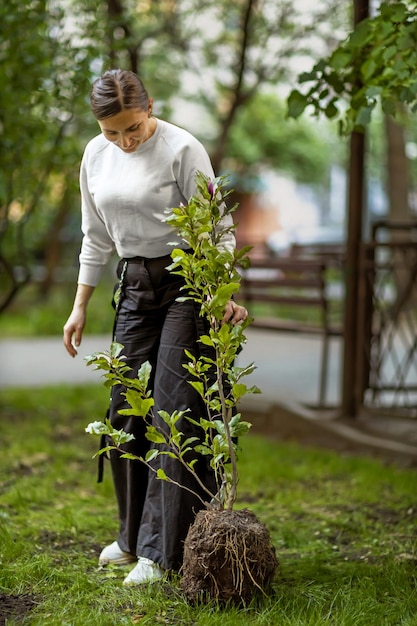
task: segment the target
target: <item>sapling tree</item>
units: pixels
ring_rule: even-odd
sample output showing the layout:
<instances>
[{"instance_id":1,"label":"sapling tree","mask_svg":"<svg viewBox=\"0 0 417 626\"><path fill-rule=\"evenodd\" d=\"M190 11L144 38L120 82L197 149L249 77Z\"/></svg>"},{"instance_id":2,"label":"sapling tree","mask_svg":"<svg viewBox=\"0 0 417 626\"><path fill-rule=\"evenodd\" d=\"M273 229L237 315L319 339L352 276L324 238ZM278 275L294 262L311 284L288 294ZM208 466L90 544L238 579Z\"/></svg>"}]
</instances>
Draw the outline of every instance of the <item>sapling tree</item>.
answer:
<instances>
[{"instance_id":1,"label":"sapling tree","mask_svg":"<svg viewBox=\"0 0 417 626\"><path fill-rule=\"evenodd\" d=\"M99 455L113 448L119 450L122 457L139 460L155 471L159 479L178 484L160 468L155 470L152 462L159 454L173 457L193 474L205 497L197 496L209 508L232 510L235 501L238 481L237 458L237 439L249 431L250 423L243 420L237 406L244 394L260 392L256 386L248 387L242 379L254 370L254 363L241 367L236 365L236 357L246 340L244 330L250 323L250 318L239 324L222 323L225 308L229 300L240 290L240 269L249 266L248 248L236 249L227 245L235 225L225 225L224 216L234 211L237 205L228 208L225 201L230 192L225 177L210 179L200 172L196 176L197 191L187 204L171 209L165 218L181 239L187 242L189 251L174 247L169 271L184 278L183 292L179 300L193 300L198 308L202 331L199 336L201 348L199 357L186 350L187 361L184 366L189 374L189 382L203 399L206 410L203 416L190 416L187 411L174 411L171 415L163 410L157 411L163 422L162 429L151 422L154 402L149 385L152 370L149 361L143 364L136 377L131 377L131 368L127 366L121 353L124 346L113 342L109 351L97 352L86 358L87 364L103 371L106 386L122 384L128 407L119 412L125 415L134 415L147 421L146 437L154 445L145 456L139 457L123 451L122 445L132 439L133 435L114 429L108 421L90 423L85 430L91 434L107 436L111 443L100 450ZM212 492L201 482L195 470L198 455L208 456L215 476L216 491ZM201 436L185 437L178 426L183 419L193 422Z\"/></svg>"}]
</instances>

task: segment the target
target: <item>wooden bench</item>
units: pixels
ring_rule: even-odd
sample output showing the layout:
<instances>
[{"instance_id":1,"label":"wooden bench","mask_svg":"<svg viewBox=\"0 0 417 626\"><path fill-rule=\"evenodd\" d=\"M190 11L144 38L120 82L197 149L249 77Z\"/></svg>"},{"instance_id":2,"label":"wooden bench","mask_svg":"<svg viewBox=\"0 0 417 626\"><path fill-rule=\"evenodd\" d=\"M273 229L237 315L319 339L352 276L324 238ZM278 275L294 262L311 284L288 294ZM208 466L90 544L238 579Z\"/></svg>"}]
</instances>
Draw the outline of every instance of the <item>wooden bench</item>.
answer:
<instances>
[{"instance_id":1,"label":"wooden bench","mask_svg":"<svg viewBox=\"0 0 417 626\"><path fill-rule=\"evenodd\" d=\"M323 338L321 355L318 402L321 407L325 406L329 355L329 342L331 337L342 335L341 327L331 324L329 302L326 277L330 263L324 258L280 258L274 257L262 259L254 258L249 269L243 271L239 299L246 305L253 320L252 327L276 331L315 334ZM294 307L316 311L315 320L304 321L280 316L279 308L285 306ZM273 305L274 315L254 315L251 311L253 303L268 303Z\"/></svg>"}]
</instances>

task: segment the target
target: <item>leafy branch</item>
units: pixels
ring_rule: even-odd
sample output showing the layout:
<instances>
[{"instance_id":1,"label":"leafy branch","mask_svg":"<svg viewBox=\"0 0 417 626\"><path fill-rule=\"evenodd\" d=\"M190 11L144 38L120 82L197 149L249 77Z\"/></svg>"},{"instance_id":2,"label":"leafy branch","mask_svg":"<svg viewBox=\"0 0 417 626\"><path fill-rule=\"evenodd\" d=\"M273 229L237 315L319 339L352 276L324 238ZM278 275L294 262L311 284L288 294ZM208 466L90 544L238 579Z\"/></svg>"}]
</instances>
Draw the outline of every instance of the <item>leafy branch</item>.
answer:
<instances>
[{"instance_id":1,"label":"leafy branch","mask_svg":"<svg viewBox=\"0 0 417 626\"><path fill-rule=\"evenodd\" d=\"M339 119L341 134L347 134L355 130L362 131L370 121L375 108L379 102L384 112L395 117L400 114L399 104L410 106L413 113L417 110L417 78L415 70L417 62L417 23L416 2L382 2L379 13L374 17L361 20L349 37L337 47L329 57L319 61L310 72L305 72L299 76L299 83L306 86L306 90L293 89L288 98L288 113L290 117L298 118L306 108L311 108L316 116L323 114L330 119Z\"/></svg>"}]
</instances>

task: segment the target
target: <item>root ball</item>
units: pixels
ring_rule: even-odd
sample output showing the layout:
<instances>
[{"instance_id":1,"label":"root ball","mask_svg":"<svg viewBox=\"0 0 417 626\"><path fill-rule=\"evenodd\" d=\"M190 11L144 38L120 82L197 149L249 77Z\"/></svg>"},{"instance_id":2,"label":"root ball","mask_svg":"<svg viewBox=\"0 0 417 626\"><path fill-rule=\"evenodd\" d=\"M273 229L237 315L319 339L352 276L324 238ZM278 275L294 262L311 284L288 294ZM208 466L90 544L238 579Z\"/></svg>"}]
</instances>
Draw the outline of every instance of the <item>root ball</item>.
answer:
<instances>
[{"instance_id":1,"label":"root ball","mask_svg":"<svg viewBox=\"0 0 417 626\"><path fill-rule=\"evenodd\" d=\"M212 599L239 604L248 601L255 595L261 592L266 593L273 580L278 564L274 548L271 544L269 533L265 525L261 523L253 512L245 509L229 511L203 510L198 513L185 541L184 552L182 588L188 600L193 603Z\"/></svg>"}]
</instances>

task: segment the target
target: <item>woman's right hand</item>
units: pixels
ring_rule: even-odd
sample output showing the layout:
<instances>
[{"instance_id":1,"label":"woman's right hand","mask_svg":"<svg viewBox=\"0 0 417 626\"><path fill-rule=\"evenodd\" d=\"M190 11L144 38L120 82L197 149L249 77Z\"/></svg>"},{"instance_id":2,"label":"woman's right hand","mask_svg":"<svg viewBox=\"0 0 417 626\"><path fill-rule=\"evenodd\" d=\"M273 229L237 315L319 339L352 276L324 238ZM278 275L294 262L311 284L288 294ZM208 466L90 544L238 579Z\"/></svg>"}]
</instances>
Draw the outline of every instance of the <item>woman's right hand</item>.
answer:
<instances>
[{"instance_id":1,"label":"woman's right hand","mask_svg":"<svg viewBox=\"0 0 417 626\"><path fill-rule=\"evenodd\" d=\"M63 329L63 337L65 348L71 357L75 357L77 354L77 349L81 343L83 331L86 323L86 315L88 303L94 290L93 286L78 284L73 309Z\"/></svg>"},{"instance_id":2,"label":"woman's right hand","mask_svg":"<svg viewBox=\"0 0 417 626\"><path fill-rule=\"evenodd\" d=\"M86 311L78 308L73 310L66 323L64 326L63 333L64 344L66 349L70 356L75 357L77 354L77 348L81 345L82 335L86 321Z\"/></svg>"}]
</instances>

